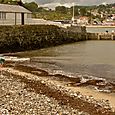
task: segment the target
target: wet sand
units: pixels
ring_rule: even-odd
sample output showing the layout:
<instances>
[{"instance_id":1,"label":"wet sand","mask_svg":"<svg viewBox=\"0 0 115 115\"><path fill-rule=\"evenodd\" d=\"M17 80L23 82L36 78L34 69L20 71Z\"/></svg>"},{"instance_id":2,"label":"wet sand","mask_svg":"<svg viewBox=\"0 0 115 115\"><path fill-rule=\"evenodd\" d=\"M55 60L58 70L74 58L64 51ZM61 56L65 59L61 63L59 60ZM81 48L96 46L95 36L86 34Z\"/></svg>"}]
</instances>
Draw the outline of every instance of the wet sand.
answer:
<instances>
[{"instance_id":1,"label":"wet sand","mask_svg":"<svg viewBox=\"0 0 115 115\"><path fill-rule=\"evenodd\" d=\"M95 91L97 90L92 89L88 87L68 87L72 90L82 92L80 93L84 95L91 96L92 95L95 99L100 100L101 99L108 100L111 106L113 106L114 110L115 108L115 93L109 93L111 94Z\"/></svg>"}]
</instances>

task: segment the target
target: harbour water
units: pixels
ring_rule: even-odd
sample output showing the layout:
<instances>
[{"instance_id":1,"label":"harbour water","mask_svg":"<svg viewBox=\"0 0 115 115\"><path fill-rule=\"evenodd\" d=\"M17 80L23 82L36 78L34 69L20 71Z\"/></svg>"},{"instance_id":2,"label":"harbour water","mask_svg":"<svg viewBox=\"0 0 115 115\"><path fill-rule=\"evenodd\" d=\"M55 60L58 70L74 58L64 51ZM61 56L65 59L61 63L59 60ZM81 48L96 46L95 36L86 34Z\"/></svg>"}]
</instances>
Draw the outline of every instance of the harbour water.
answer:
<instances>
[{"instance_id":1,"label":"harbour water","mask_svg":"<svg viewBox=\"0 0 115 115\"><path fill-rule=\"evenodd\" d=\"M31 59L31 66L37 67L48 71L52 73L56 73L67 74L71 76L88 76L93 77L102 78L115 82L115 41L82 41L84 42L79 42L70 44L53 47L43 49L19 53L16 55L23 57L30 57Z\"/></svg>"},{"instance_id":2,"label":"harbour water","mask_svg":"<svg viewBox=\"0 0 115 115\"><path fill-rule=\"evenodd\" d=\"M102 33L107 31L110 32L115 31L115 26L113 27L89 27L85 28L87 29L87 32L94 33Z\"/></svg>"}]
</instances>

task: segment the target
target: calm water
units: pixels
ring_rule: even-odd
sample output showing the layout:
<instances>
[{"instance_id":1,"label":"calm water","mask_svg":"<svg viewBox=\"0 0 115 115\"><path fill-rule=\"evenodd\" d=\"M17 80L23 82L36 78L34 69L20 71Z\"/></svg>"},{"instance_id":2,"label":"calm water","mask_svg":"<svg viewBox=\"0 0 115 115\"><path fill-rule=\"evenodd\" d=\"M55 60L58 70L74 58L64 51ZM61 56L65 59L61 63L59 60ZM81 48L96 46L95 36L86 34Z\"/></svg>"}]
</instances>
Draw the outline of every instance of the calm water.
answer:
<instances>
[{"instance_id":1,"label":"calm water","mask_svg":"<svg viewBox=\"0 0 115 115\"><path fill-rule=\"evenodd\" d=\"M98 27L87 27L86 30L87 28L87 32L95 33L104 32L109 31L107 32L112 32L114 30L115 32L115 27L103 27L105 28L101 27L96 28Z\"/></svg>"},{"instance_id":2,"label":"calm water","mask_svg":"<svg viewBox=\"0 0 115 115\"><path fill-rule=\"evenodd\" d=\"M76 74L83 75L87 75L96 77L100 77L115 81L115 41L86 41L82 42L78 42L73 44L63 45L55 47L48 48L34 51L21 53L20 55L26 57L31 57L33 61L32 62L31 64L36 67L45 69L56 73L57 72L63 72L71 74L75 76Z\"/></svg>"}]
</instances>

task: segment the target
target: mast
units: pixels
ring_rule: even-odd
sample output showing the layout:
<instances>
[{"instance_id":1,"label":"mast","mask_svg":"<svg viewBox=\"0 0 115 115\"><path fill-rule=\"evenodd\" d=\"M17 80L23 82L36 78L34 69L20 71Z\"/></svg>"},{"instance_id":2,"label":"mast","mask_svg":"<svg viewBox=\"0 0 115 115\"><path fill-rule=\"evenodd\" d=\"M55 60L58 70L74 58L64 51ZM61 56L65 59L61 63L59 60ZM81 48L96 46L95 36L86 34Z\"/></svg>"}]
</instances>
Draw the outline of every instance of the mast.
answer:
<instances>
[{"instance_id":1,"label":"mast","mask_svg":"<svg viewBox=\"0 0 115 115\"><path fill-rule=\"evenodd\" d=\"M74 2L73 5L73 12L72 21L72 25L73 25L76 23L74 22L75 20L74 16L75 14L74 8L75 10L74 6Z\"/></svg>"}]
</instances>

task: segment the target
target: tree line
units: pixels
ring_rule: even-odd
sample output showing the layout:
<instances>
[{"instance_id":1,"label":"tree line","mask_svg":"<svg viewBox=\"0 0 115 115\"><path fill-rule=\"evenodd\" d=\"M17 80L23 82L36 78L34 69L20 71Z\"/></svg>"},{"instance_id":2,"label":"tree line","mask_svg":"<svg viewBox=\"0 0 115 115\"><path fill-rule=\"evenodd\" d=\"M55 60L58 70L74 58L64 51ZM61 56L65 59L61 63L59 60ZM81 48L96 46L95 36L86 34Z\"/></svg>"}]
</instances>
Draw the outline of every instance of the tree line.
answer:
<instances>
[{"instance_id":1,"label":"tree line","mask_svg":"<svg viewBox=\"0 0 115 115\"><path fill-rule=\"evenodd\" d=\"M28 2L24 3L20 0L0 0L0 3L9 4L16 4L20 5L24 7L32 12L33 12L33 17L38 18L42 18L48 20L63 20L67 19L67 20L71 19L73 12L73 7L68 8L68 7L63 6L59 6L55 7L55 10L43 8L44 7L39 7L39 5L35 2ZM99 18L100 20L101 16L102 15L98 16L100 15L94 15L93 12L96 11L97 11L98 14L102 14L100 13L107 14L114 14L115 10L115 8L112 9L112 7L115 7L115 3L111 4L103 5L84 6L81 6L75 5L74 9L75 15L76 16L84 16L91 17L95 19L95 18Z\"/></svg>"}]
</instances>

